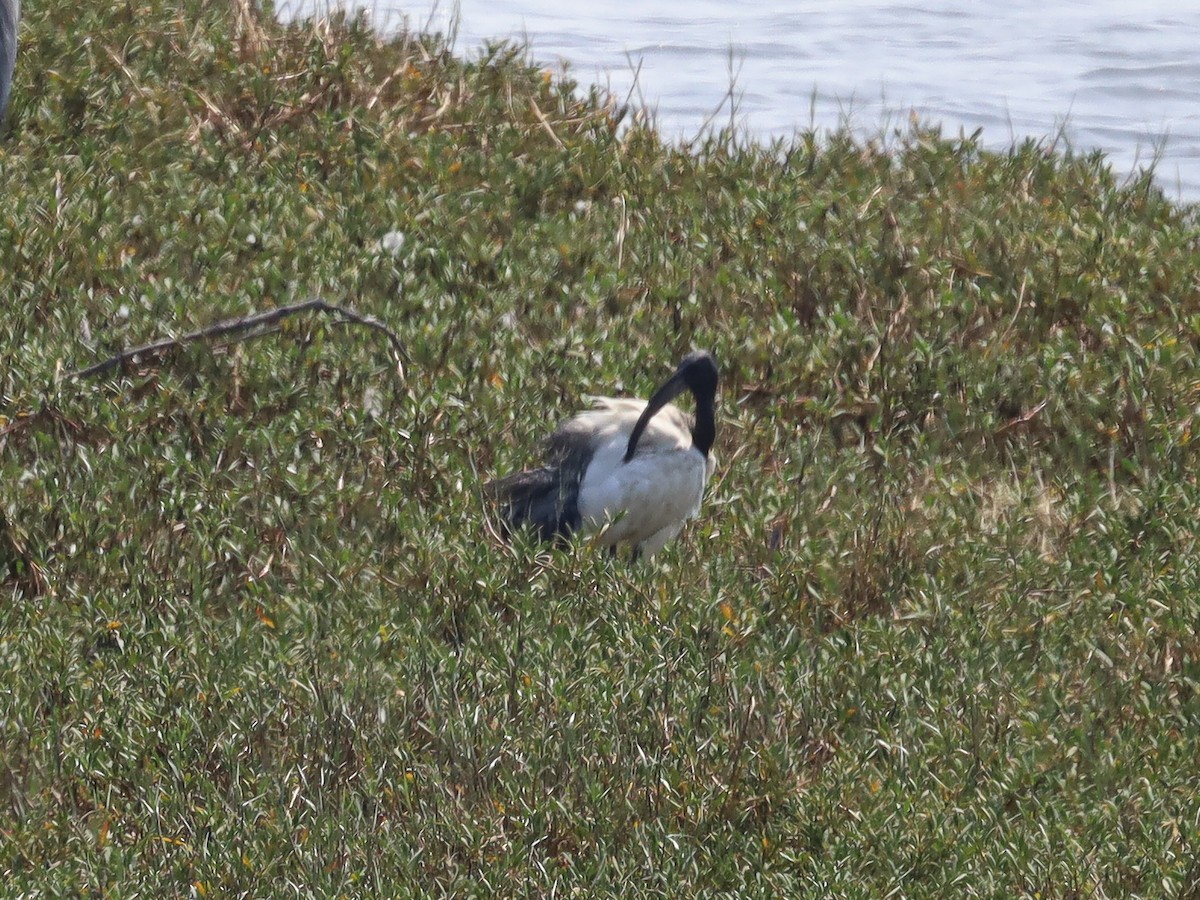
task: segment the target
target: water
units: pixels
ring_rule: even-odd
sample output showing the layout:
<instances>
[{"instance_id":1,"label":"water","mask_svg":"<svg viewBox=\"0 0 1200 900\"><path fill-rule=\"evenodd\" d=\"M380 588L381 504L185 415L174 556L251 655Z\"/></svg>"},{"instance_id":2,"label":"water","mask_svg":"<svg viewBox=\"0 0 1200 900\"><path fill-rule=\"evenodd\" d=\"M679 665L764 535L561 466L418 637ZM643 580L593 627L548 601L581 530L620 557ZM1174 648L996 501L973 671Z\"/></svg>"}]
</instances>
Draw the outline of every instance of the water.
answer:
<instances>
[{"instance_id":1,"label":"water","mask_svg":"<svg viewBox=\"0 0 1200 900\"><path fill-rule=\"evenodd\" d=\"M913 113L952 134L982 128L984 143L1000 149L1024 138L1067 141L1076 151L1102 149L1120 175L1129 175L1157 158L1156 178L1168 195L1200 202L1200 4L1175 0L1040 0L1014 0L1006 4L976 0L829 0L784 3L777 0L620 0L576 5L557 0L461 0L456 8L419 0L404 5L364 0L382 29L408 22L456 32L458 52L475 53L488 39L527 39L534 59L550 65L567 64L576 81L606 84L619 96L645 100L668 137L691 137L710 119L721 125L730 123L730 83L736 100L734 120L743 131L769 140L811 127L834 128L845 122L868 135L906 124ZM331 0L279 0L284 17Z\"/></svg>"}]
</instances>

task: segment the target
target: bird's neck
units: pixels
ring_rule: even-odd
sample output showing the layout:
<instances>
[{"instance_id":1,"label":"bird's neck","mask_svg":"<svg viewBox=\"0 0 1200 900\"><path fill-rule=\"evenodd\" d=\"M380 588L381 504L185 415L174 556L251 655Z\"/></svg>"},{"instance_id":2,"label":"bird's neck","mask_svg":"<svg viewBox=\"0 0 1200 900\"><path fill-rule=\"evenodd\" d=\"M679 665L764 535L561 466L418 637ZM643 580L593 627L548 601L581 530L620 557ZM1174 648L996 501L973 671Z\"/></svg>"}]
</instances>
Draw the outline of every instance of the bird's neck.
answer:
<instances>
[{"instance_id":1,"label":"bird's neck","mask_svg":"<svg viewBox=\"0 0 1200 900\"><path fill-rule=\"evenodd\" d=\"M715 397L712 393L702 397L696 396L696 407L694 424L691 431L693 446L706 456L710 453L715 439L716 428L715 423Z\"/></svg>"}]
</instances>

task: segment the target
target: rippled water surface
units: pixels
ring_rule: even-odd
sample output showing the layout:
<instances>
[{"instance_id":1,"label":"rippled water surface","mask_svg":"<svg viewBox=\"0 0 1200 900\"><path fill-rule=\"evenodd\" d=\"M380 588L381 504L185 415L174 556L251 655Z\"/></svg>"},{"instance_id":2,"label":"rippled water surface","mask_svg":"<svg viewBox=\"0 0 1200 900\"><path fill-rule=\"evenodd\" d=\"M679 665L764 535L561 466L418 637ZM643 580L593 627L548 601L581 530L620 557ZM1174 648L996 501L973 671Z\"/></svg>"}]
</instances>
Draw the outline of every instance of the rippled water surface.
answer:
<instances>
[{"instance_id":1,"label":"rippled water surface","mask_svg":"<svg viewBox=\"0 0 1200 900\"><path fill-rule=\"evenodd\" d=\"M906 122L911 111L951 133L982 127L985 142L999 148L1026 137L1050 140L1061 132L1075 149L1104 149L1119 174L1127 174L1157 158L1157 178L1169 195L1200 202L1200 3L1165 0L1132 3L1113 0L888 2L884 0L829 0L791 3L765 0L614 0L584 4L558 0L462 0L455 6L424 1L405 4L365 1L381 28L396 27L406 16L412 25L456 30L458 51L472 53L490 38L527 39L534 57L543 63L566 63L578 81L599 81L623 96L635 83L668 136L693 136L715 112L720 125L729 122L728 92L734 72L738 126L764 138L789 135L798 129L834 127L845 121L870 134ZM277 0L285 16L331 0Z\"/></svg>"}]
</instances>

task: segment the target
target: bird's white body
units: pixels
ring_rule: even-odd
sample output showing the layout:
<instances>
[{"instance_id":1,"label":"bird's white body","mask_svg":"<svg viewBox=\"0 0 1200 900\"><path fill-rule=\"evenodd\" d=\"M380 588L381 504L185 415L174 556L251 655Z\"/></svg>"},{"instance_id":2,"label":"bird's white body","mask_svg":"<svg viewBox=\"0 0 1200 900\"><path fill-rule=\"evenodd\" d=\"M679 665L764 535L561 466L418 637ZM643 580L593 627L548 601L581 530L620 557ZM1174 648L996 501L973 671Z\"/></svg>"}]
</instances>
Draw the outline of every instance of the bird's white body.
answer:
<instances>
[{"instance_id":1,"label":"bird's white body","mask_svg":"<svg viewBox=\"0 0 1200 900\"><path fill-rule=\"evenodd\" d=\"M689 420L674 404L667 404L651 419L639 441L635 455L627 463L624 459L631 431L647 404L645 400L596 398L596 408L578 415L563 425L563 430L587 439L594 451L579 485L578 506L584 532L600 532L597 540L602 546L631 543L641 555L650 556L679 534L686 520L698 514L706 484L715 468L715 458L693 446Z\"/></svg>"}]
</instances>

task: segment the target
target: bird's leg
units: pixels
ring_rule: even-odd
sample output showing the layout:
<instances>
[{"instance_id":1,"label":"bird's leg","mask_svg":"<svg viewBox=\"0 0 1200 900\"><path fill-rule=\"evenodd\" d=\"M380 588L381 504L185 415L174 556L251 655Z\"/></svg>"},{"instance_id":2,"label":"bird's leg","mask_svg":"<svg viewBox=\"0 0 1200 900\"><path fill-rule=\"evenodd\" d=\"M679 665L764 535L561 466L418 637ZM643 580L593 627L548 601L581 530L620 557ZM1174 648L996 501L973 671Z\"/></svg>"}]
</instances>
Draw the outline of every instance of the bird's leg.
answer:
<instances>
[{"instance_id":1,"label":"bird's leg","mask_svg":"<svg viewBox=\"0 0 1200 900\"><path fill-rule=\"evenodd\" d=\"M630 554L630 564L635 564L640 560L642 551L641 544L636 544Z\"/></svg>"}]
</instances>

